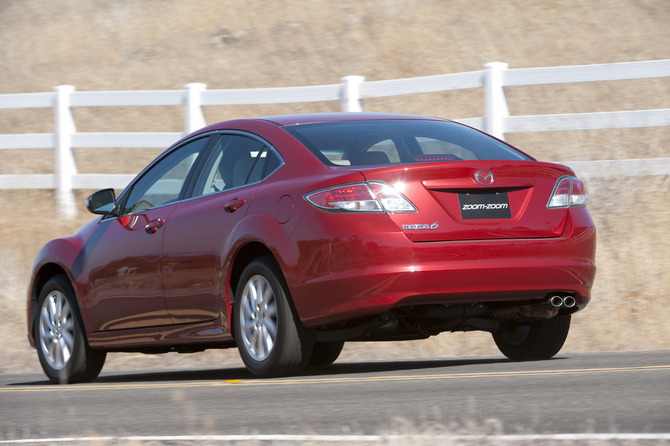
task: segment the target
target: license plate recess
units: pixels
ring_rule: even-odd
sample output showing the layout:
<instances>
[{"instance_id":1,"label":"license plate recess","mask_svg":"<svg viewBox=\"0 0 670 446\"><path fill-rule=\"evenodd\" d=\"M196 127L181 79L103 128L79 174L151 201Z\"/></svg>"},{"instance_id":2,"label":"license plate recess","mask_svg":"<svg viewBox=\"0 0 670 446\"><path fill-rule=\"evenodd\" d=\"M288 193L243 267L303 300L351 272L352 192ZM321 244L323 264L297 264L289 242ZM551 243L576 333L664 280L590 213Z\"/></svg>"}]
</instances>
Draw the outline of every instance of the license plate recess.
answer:
<instances>
[{"instance_id":1,"label":"license plate recess","mask_svg":"<svg viewBox=\"0 0 670 446\"><path fill-rule=\"evenodd\" d=\"M511 213L508 196L507 192L496 192L494 193L459 193L458 196L461 214L461 218L465 220L482 219L511 218Z\"/></svg>"}]
</instances>

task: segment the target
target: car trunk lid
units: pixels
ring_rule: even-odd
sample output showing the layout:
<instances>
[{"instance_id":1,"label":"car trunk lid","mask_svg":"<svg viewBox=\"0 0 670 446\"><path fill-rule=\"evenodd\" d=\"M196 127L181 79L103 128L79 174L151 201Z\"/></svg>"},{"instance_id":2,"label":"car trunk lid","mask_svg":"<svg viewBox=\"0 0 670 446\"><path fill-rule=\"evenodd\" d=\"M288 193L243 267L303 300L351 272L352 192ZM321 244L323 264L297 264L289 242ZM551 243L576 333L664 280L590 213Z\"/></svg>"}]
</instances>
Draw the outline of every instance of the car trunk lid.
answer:
<instances>
[{"instance_id":1,"label":"car trunk lid","mask_svg":"<svg viewBox=\"0 0 670 446\"><path fill-rule=\"evenodd\" d=\"M558 178L573 173L566 167L554 164L534 161L504 161L488 160L439 163L420 165L407 165L361 170L368 181L381 180L392 185L416 206L417 213L390 213L389 217L393 220L409 239L415 242L431 242L460 240L557 237L561 234L567 219L567 209L548 209L547 204Z\"/></svg>"}]
</instances>

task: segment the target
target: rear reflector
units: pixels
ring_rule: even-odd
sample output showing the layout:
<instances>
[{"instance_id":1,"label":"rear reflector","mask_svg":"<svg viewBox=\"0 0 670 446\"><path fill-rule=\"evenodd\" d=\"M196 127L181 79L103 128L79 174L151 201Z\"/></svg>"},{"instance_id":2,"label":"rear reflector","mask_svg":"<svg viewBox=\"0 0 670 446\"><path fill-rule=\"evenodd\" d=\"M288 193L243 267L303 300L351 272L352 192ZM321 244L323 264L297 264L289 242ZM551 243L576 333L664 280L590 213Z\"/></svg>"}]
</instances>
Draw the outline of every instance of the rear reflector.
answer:
<instances>
[{"instance_id":1,"label":"rear reflector","mask_svg":"<svg viewBox=\"0 0 670 446\"><path fill-rule=\"evenodd\" d=\"M563 208L585 206L587 201L588 195L586 191L586 186L584 182L573 176L562 176L557 181L550 199L547 205L548 208Z\"/></svg>"},{"instance_id":2,"label":"rear reflector","mask_svg":"<svg viewBox=\"0 0 670 446\"><path fill-rule=\"evenodd\" d=\"M324 210L344 212L386 212L390 213L405 212L416 212L416 208L401 194L389 184L377 181L366 183L358 183L335 186L306 194L304 198L313 205Z\"/></svg>"}]
</instances>

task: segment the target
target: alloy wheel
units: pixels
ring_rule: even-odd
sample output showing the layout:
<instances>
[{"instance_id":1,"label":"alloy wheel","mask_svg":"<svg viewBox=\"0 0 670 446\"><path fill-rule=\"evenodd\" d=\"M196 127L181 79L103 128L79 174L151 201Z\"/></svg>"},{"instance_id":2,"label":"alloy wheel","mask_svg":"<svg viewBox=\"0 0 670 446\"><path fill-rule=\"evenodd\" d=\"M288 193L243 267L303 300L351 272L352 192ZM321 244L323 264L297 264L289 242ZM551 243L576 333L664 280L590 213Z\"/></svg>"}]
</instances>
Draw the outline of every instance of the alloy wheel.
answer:
<instances>
[{"instance_id":1,"label":"alloy wheel","mask_svg":"<svg viewBox=\"0 0 670 446\"><path fill-rule=\"evenodd\" d=\"M72 356L75 342L74 331L75 330L72 310L64 294L59 291L52 291L44 300L40 311L39 326L39 343L45 358L49 366L56 370L60 370L64 368Z\"/></svg>"},{"instance_id":2,"label":"alloy wheel","mask_svg":"<svg viewBox=\"0 0 670 446\"><path fill-rule=\"evenodd\" d=\"M261 275L254 275L247 281L240 300L241 310L240 326L244 344L249 355L256 361L264 361L271 353L277 340L277 309L275 296L271 286L267 279Z\"/></svg>"}]
</instances>

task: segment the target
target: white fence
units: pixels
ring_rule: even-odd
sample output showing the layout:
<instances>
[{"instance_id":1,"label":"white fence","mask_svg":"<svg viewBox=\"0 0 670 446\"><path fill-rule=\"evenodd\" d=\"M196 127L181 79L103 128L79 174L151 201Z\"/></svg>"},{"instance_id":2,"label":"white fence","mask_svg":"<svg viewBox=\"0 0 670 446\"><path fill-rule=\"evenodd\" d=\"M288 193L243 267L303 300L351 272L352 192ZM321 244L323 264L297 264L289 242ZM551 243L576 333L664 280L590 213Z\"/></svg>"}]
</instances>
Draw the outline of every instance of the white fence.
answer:
<instances>
[{"instance_id":1,"label":"white fence","mask_svg":"<svg viewBox=\"0 0 670 446\"><path fill-rule=\"evenodd\" d=\"M0 95L0 109L52 108L54 113L54 133L28 134L0 134L0 149L55 149L54 174L0 175L0 189L16 189L41 188L56 189L61 212L71 216L75 211L72 195L72 189L123 188L133 178L133 174L78 174L72 152L72 148L165 148L184 135L206 125L202 107L221 105L240 105L332 101L340 101L342 112L361 112L361 99L476 88L484 88L485 116L458 120L501 138L507 133L664 126L670 125L670 109L623 111L592 113L509 116L504 87L517 86L670 77L670 59L642 62L522 69L509 69L507 64L498 62L486 64L483 70L461 73L382 81L366 82L362 76L345 76L340 84L300 87L253 89L207 90L204 84L194 83L186 85L184 90L79 92L72 86L59 86L51 93L9 94ZM72 112L73 107L99 106L176 106L184 106L185 116L184 133L130 133L126 132L88 133L77 132ZM650 174L670 175L670 157L643 160L595 161L570 163L574 167L587 172L611 172L625 175Z\"/></svg>"}]
</instances>

